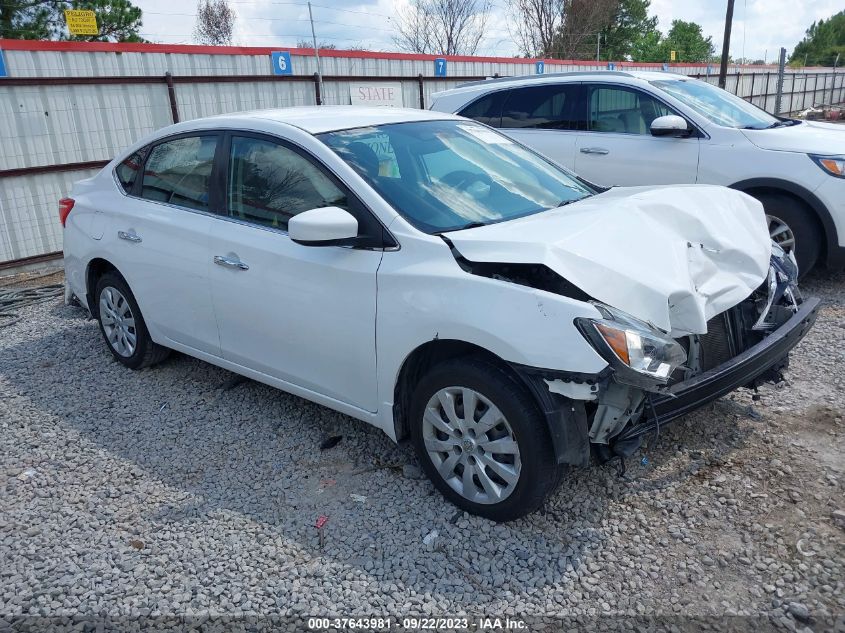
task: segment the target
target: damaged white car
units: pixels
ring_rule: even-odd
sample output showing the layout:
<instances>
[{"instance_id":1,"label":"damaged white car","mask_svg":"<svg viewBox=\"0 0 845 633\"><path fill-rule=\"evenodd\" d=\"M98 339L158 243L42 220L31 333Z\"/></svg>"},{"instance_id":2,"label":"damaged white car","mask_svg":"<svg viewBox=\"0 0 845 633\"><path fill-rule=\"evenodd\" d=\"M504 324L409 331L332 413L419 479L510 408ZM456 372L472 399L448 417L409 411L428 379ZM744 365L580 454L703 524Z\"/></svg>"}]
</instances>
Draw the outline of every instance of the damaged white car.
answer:
<instances>
[{"instance_id":1,"label":"damaged white car","mask_svg":"<svg viewBox=\"0 0 845 633\"><path fill-rule=\"evenodd\" d=\"M496 131L467 119L419 110L314 107L229 115L178 124L142 140L93 178L79 182L60 206L69 291L90 308L115 359L135 369L159 362L173 348L377 425L396 441L410 437L424 471L447 498L466 511L507 521L534 510L554 489L565 467L632 454L643 434L733 389L779 378L790 351L814 323L819 301L799 295L795 261L770 242L762 205L745 194L712 185L599 190Z\"/></svg>"}]
</instances>

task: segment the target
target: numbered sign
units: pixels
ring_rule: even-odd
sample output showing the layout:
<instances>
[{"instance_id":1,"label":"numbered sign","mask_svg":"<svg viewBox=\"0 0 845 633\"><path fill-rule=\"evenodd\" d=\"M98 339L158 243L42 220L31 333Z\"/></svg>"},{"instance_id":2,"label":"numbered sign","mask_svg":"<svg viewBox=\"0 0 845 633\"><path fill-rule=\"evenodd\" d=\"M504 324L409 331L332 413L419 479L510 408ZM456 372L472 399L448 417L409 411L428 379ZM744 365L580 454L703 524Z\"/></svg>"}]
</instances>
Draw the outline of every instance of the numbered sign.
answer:
<instances>
[{"instance_id":1,"label":"numbered sign","mask_svg":"<svg viewBox=\"0 0 845 633\"><path fill-rule=\"evenodd\" d=\"M272 52L271 57L274 75L292 75L292 66L290 52L286 51L280 51L278 52Z\"/></svg>"},{"instance_id":2,"label":"numbered sign","mask_svg":"<svg viewBox=\"0 0 845 633\"><path fill-rule=\"evenodd\" d=\"M8 76L5 62L3 52L4 51L0 50L0 77L6 77Z\"/></svg>"},{"instance_id":3,"label":"numbered sign","mask_svg":"<svg viewBox=\"0 0 845 633\"><path fill-rule=\"evenodd\" d=\"M543 60L539 60L535 62L535 74L544 74L544 62Z\"/></svg>"},{"instance_id":4,"label":"numbered sign","mask_svg":"<svg viewBox=\"0 0 845 633\"><path fill-rule=\"evenodd\" d=\"M440 77L447 77L447 60L444 58L436 58L434 61L434 68L435 76Z\"/></svg>"},{"instance_id":5,"label":"numbered sign","mask_svg":"<svg viewBox=\"0 0 845 633\"><path fill-rule=\"evenodd\" d=\"M669 70L669 64L667 63L663 63L662 65L662 69L664 72L668 72Z\"/></svg>"},{"instance_id":6,"label":"numbered sign","mask_svg":"<svg viewBox=\"0 0 845 633\"><path fill-rule=\"evenodd\" d=\"M706 68L706 74L708 77L711 73L712 71L712 67L709 63Z\"/></svg>"},{"instance_id":7,"label":"numbered sign","mask_svg":"<svg viewBox=\"0 0 845 633\"><path fill-rule=\"evenodd\" d=\"M615 63L611 62L608 62L608 64L607 69L612 71L615 70Z\"/></svg>"}]
</instances>

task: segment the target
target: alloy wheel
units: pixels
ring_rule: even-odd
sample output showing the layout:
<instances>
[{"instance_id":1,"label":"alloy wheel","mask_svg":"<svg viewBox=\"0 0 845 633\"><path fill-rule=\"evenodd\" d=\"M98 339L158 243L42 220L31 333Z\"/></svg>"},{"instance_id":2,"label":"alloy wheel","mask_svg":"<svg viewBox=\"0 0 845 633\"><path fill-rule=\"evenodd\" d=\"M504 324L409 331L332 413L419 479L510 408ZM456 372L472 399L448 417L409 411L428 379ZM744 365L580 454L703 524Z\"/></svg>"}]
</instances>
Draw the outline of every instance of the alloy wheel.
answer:
<instances>
[{"instance_id":1,"label":"alloy wheel","mask_svg":"<svg viewBox=\"0 0 845 633\"><path fill-rule=\"evenodd\" d=\"M111 286L107 286L101 291L99 304L100 310L100 320L108 342L114 351L121 356L128 358L134 354L137 344L137 334L134 317L129 303L125 296L117 289Z\"/></svg>"},{"instance_id":2,"label":"alloy wheel","mask_svg":"<svg viewBox=\"0 0 845 633\"><path fill-rule=\"evenodd\" d=\"M488 398L473 389L455 386L441 389L434 394L427 403L423 418L422 435L426 451L438 473L449 486L467 500L481 504L500 503L514 491L520 476L521 468L520 451L512 430L504 415Z\"/></svg>"},{"instance_id":3,"label":"alloy wheel","mask_svg":"<svg viewBox=\"0 0 845 633\"><path fill-rule=\"evenodd\" d=\"M771 239L787 252L793 251L795 245L795 237L793 232L787 223L774 215L768 214L766 216Z\"/></svg>"}]
</instances>

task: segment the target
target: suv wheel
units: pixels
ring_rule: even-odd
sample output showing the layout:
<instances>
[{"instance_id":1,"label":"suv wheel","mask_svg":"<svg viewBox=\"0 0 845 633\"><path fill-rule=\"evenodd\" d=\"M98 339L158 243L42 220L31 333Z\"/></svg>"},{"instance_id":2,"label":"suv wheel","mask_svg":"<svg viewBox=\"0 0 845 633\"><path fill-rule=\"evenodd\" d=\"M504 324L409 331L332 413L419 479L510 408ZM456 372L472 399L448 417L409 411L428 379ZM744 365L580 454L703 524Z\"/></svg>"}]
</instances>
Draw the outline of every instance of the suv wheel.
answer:
<instances>
[{"instance_id":1,"label":"suv wheel","mask_svg":"<svg viewBox=\"0 0 845 633\"><path fill-rule=\"evenodd\" d=\"M132 369L138 369L149 366L161 361L169 355L170 349L155 344L150 337L140 310L131 291L123 278L117 272L107 272L98 280L95 291L96 305L96 314L102 334L113 356L124 365Z\"/></svg>"},{"instance_id":2,"label":"suv wheel","mask_svg":"<svg viewBox=\"0 0 845 633\"><path fill-rule=\"evenodd\" d=\"M799 275L802 277L814 267L819 257L822 236L817 223L810 210L804 205L791 197L773 194L766 194L757 196L764 207L771 239L777 243L787 252L794 251L795 257L798 263Z\"/></svg>"},{"instance_id":3,"label":"suv wheel","mask_svg":"<svg viewBox=\"0 0 845 633\"><path fill-rule=\"evenodd\" d=\"M419 382L411 402L412 439L418 459L429 478L446 497L463 510L498 521L512 520L536 510L557 484L561 471L556 462L547 429L535 403L524 387L495 365L478 359L458 359L438 365Z\"/></svg>"}]
</instances>

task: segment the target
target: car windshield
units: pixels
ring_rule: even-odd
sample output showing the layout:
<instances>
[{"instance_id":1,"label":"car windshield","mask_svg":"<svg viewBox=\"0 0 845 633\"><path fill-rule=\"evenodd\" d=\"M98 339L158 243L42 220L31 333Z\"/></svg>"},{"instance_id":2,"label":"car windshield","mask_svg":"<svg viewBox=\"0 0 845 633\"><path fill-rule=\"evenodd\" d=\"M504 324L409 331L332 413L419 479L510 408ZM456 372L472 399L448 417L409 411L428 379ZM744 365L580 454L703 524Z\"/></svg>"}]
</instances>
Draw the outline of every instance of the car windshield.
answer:
<instances>
[{"instance_id":1,"label":"car windshield","mask_svg":"<svg viewBox=\"0 0 845 633\"><path fill-rule=\"evenodd\" d=\"M701 80L673 80L657 80L650 83L681 101L714 123L720 126L747 129L764 129L778 126L782 121L737 96Z\"/></svg>"},{"instance_id":2,"label":"car windshield","mask_svg":"<svg viewBox=\"0 0 845 633\"><path fill-rule=\"evenodd\" d=\"M397 212L422 231L436 233L509 220L553 208L584 198L594 192L572 175L496 131L471 121L437 120L390 124L321 134L319 138L359 173Z\"/></svg>"}]
</instances>

